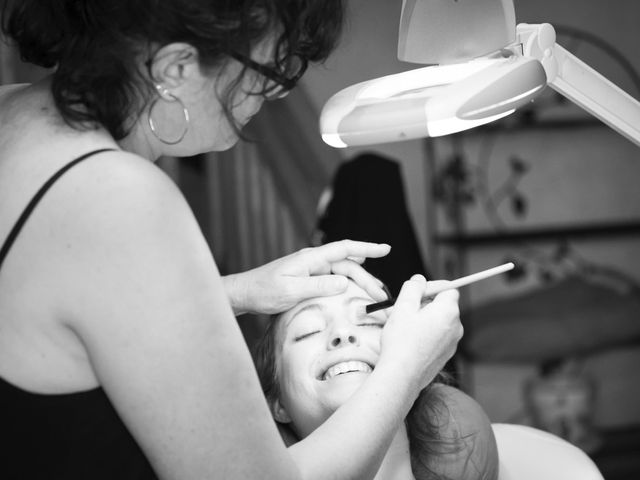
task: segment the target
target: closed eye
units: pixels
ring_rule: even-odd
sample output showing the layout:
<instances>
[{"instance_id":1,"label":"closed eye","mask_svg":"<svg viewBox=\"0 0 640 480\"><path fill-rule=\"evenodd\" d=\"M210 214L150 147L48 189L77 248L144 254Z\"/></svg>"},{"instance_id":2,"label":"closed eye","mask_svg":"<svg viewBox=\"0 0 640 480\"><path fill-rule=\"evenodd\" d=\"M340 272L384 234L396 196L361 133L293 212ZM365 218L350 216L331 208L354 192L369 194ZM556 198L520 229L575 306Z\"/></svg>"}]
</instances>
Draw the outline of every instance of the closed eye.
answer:
<instances>
[{"instance_id":1,"label":"closed eye","mask_svg":"<svg viewBox=\"0 0 640 480\"><path fill-rule=\"evenodd\" d=\"M385 324L388 318L388 316L385 312L379 311L378 312L374 312L365 316L360 318L360 321L356 322L358 326L374 326L382 328Z\"/></svg>"},{"instance_id":2,"label":"closed eye","mask_svg":"<svg viewBox=\"0 0 640 480\"><path fill-rule=\"evenodd\" d=\"M305 339L310 337L315 334L320 333L320 330L315 330L317 331L314 331L299 335L295 337L294 338L294 342L297 342Z\"/></svg>"},{"instance_id":3,"label":"closed eye","mask_svg":"<svg viewBox=\"0 0 640 480\"><path fill-rule=\"evenodd\" d=\"M358 326L375 327L382 328L384 327L384 323L376 322L371 322L367 323L359 323Z\"/></svg>"}]
</instances>

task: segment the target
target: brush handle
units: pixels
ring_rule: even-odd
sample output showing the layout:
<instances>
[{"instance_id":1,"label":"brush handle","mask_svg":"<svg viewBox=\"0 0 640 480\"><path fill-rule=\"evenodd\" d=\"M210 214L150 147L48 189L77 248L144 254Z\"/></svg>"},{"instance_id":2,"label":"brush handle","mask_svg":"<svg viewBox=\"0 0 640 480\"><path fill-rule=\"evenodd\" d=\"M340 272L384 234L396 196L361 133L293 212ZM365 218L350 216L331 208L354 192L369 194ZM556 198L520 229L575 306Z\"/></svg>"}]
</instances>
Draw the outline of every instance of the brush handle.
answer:
<instances>
[{"instance_id":1,"label":"brush handle","mask_svg":"<svg viewBox=\"0 0 640 480\"><path fill-rule=\"evenodd\" d=\"M426 297L432 297L444 291L458 288L511 270L515 267L514 263L509 262L502 265L495 267L450 281L445 285L431 289L427 286L427 290ZM395 302L394 297L383 301L366 305L365 310L367 314L393 306Z\"/></svg>"},{"instance_id":2,"label":"brush handle","mask_svg":"<svg viewBox=\"0 0 640 480\"><path fill-rule=\"evenodd\" d=\"M471 284L484 279L512 270L516 266L511 261L502 265L495 267L450 281L449 283L440 287L432 289L427 288L427 296L434 296L444 291L454 289Z\"/></svg>"}]
</instances>

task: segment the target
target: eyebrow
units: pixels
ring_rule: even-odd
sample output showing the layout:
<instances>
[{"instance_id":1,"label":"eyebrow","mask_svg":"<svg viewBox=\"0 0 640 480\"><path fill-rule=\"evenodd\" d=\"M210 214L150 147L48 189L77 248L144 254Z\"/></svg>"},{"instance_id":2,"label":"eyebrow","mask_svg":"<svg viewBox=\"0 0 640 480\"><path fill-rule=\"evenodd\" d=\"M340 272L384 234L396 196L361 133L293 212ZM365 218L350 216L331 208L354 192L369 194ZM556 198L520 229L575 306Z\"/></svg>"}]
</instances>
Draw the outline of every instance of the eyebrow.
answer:
<instances>
[{"instance_id":1,"label":"eyebrow","mask_svg":"<svg viewBox=\"0 0 640 480\"><path fill-rule=\"evenodd\" d=\"M285 325L286 328L288 328L292 321L300 314L306 311L315 310L320 311L324 311L325 307L322 305L318 303L313 303L306 305L298 310L294 313L291 316L288 320Z\"/></svg>"},{"instance_id":2,"label":"eyebrow","mask_svg":"<svg viewBox=\"0 0 640 480\"><path fill-rule=\"evenodd\" d=\"M322 312L326 310L326 308L323 304L319 303L311 303L301 308L294 313L292 315L285 324L285 328L288 328L293 319L303 312L308 311L314 310ZM355 302L370 302L373 300L371 298L363 297L350 297L344 300L342 305L345 306L349 305Z\"/></svg>"}]
</instances>

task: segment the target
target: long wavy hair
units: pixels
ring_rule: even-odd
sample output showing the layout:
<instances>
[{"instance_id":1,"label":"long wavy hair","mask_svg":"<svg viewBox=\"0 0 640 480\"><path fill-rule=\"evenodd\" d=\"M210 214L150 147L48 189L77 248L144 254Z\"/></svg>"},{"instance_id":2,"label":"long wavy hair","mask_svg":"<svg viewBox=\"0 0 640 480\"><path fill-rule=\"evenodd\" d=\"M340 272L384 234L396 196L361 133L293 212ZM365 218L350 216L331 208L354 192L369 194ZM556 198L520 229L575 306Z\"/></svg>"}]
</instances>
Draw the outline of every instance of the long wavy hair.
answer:
<instances>
[{"instance_id":1,"label":"long wavy hair","mask_svg":"<svg viewBox=\"0 0 640 480\"><path fill-rule=\"evenodd\" d=\"M202 69L225 66L230 54L248 55L257 44L272 35L276 35L274 66L284 72L294 55L312 63L326 59L337 43L342 28L344 7L342 0L69 0L46 1L36 0L0 0L2 4L1 21L3 34L15 43L23 60L47 68L55 67L51 87L55 103L64 120L76 128L95 128L96 124L101 125L117 140L125 137L153 95L153 85L141 66L148 65L157 49L172 42L184 42L196 48ZM235 125L230 116L231 99L246 70L246 65L237 80L220 97L231 124Z\"/></svg>"}]
</instances>

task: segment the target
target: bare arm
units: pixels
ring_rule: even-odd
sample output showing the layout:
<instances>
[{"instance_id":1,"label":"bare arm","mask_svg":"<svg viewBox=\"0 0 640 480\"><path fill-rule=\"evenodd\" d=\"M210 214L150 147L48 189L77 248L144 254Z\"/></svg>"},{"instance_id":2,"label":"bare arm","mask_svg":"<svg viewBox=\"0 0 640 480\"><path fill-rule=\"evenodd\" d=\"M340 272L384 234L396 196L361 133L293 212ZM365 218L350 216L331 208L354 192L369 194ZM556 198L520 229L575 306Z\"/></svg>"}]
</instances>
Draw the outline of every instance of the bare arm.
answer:
<instances>
[{"instance_id":1,"label":"bare arm","mask_svg":"<svg viewBox=\"0 0 640 480\"><path fill-rule=\"evenodd\" d=\"M260 389L251 359L226 297L220 276L198 227L180 193L155 166L137 158L118 153L102 162L87 163L70 172L65 182L76 180L73 193L78 200L69 202L74 237L68 239L66 249L61 249L60 262L66 266L65 284L57 286L69 300L62 308L70 328L79 336L86 347L95 374L117 410L162 479L259 478L267 471L272 478L295 478L298 470L279 440Z\"/></svg>"},{"instance_id":2,"label":"bare arm","mask_svg":"<svg viewBox=\"0 0 640 480\"><path fill-rule=\"evenodd\" d=\"M383 362L371 380L343 410L342 419L331 422L301 448L286 449L271 418L248 350L234 317L220 276L195 220L178 190L153 165L119 152L107 163L89 162L68 175L77 180L66 202L70 226L65 232L58 257L67 272L56 287L61 293L60 315L86 346L94 373L162 479L251 478L368 478L377 468L385 450L420 387L419 369L402 365L403 356Z\"/></svg>"}]
</instances>

